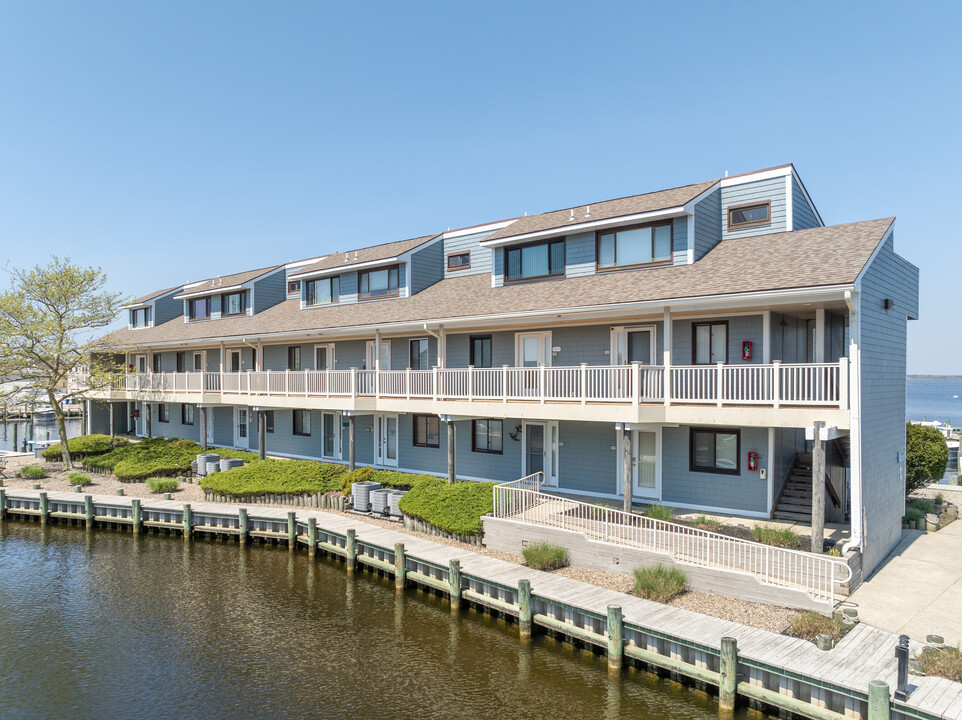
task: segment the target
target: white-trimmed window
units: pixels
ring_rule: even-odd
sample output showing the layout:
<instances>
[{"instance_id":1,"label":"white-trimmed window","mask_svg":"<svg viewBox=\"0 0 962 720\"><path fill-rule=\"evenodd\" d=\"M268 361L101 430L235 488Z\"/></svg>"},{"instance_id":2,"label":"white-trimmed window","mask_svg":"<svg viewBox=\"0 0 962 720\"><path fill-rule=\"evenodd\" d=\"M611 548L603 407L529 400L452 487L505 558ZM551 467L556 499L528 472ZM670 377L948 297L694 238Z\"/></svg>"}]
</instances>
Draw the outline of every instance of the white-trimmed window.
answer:
<instances>
[{"instance_id":1,"label":"white-trimmed window","mask_svg":"<svg viewBox=\"0 0 962 720\"><path fill-rule=\"evenodd\" d=\"M771 219L771 203L767 201L762 203L755 203L728 207L728 229L735 229L763 225L770 223Z\"/></svg>"},{"instance_id":2,"label":"white-trimmed window","mask_svg":"<svg viewBox=\"0 0 962 720\"><path fill-rule=\"evenodd\" d=\"M149 327L151 320L151 308L149 307L131 309L131 326L136 328Z\"/></svg>"},{"instance_id":3,"label":"white-trimmed window","mask_svg":"<svg viewBox=\"0 0 962 720\"><path fill-rule=\"evenodd\" d=\"M311 436L311 411L295 409L293 412L293 434L301 436Z\"/></svg>"},{"instance_id":4,"label":"white-trimmed window","mask_svg":"<svg viewBox=\"0 0 962 720\"><path fill-rule=\"evenodd\" d=\"M305 281L305 306L314 306L339 302L339 276L335 276L312 280Z\"/></svg>"},{"instance_id":5,"label":"white-trimmed window","mask_svg":"<svg viewBox=\"0 0 962 720\"><path fill-rule=\"evenodd\" d=\"M602 232L597 234L597 266L599 270L607 269L642 266L670 262L672 258L672 221Z\"/></svg>"},{"instance_id":6,"label":"white-trimmed window","mask_svg":"<svg viewBox=\"0 0 962 720\"><path fill-rule=\"evenodd\" d=\"M162 423L169 423L169 407L167 403L160 403L157 407L158 421Z\"/></svg>"},{"instance_id":7,"label":"white-trimmed window","mask_svg":"<svg viewBox=\"0 0 962 720\"><path fill-rule=\"evenodd\" d=\"M719 321L717 322L701 322L692 324L692 364L712 364L720 362L728 363L728 321Z\"/></svg>"}]
</instances>

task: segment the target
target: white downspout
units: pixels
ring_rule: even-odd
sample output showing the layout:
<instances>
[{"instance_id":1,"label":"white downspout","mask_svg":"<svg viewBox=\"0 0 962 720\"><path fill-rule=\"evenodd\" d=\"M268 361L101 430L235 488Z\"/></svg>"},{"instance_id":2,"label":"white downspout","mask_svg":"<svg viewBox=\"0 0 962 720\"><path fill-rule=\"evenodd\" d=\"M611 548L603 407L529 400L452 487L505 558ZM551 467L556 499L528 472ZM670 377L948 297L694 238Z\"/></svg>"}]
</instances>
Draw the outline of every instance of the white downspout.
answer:
<instances>
[{"instance_id":1,"label":"white downspout","mask_svg":"<svg viewBox=\"0 0 962 720\"><path fill-rule=\"evenodd\" d=\"M857 548L860 552L864 550L863 504L863 485L861 447L861 378L860 347L860 317L858 313L858 292L846 291L844 297L849 310L850 324L849 367L850 377L849 381L850 403L850 475L851 497L851 520L852 536L843 546L841 551L843 556L847 551Z\"/></svg>"}]
</instances>

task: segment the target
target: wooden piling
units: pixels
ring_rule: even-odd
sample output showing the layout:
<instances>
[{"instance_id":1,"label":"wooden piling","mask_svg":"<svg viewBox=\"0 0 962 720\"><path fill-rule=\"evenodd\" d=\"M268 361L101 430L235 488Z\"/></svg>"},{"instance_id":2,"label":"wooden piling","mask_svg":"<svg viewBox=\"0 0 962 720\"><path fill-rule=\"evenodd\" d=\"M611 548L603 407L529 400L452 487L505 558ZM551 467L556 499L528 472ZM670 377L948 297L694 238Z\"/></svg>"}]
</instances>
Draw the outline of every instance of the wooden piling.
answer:
<instances>
[{"instance_id":1,"label":"wooden piling","mask_svg":"<svg viewBox=\"0 0 962 720\"><path fill-rule=\"evenodd\" d=\"M348 572L354 572L356 565L357 548L356 539L356 530L352 528L346 531L346 568Z\"/></svg>"},{"instance_id":2,"label":"wooden piling","mask_svg":"<svg viewBox=\"0 0 962 720\"><path fill-rule=\"evenodd\" d=\"M46 491L39 494L40 508L40 516L42 524L47 524L49 517L49 505Z\"/></svg>"},{"instance_id":3,"label":"wooden piling","mask_svg":"<svg viewBox=\"0 0 962 720\"><path fill-rule=\"evenodd\" d=\"M135 498L131 502L131 507L132 527L135 534L140 533L142 525L142 512L140 500Z\"/></svg>"},{"instance_id":4,"label":"wooden piling","mask_svg":"<svg viewBox=\"0 0 962 720\"><path fill-rule=\"evenodd\" d=\"M308 517L308 544L309 556L313 557L316 553L317 545L317 525L316 518L312 517Z\"/></svg>"},{"instance_id":5,"label":"wooden piling","mask_svg":"<svg viewBox=\"0 0 962 720\"><path fill-rule=\"evenodd\" d=\"M0 487L0 521L3 521L5 519L6 507L6 500L5 489L2 487Z\"/></svg>"},{"instance_id":6,"label":"wooden piling","mask_svg":"<svg viewBox=\"0 0 962 720\"><path fill-rule=\"evenodd\" d=\"M813 428L814 436L812 455L812 497L811 534L810 549L812 553L822 554L823 550L825 510L825 480L826 476L825 459L825 448L821 436L821 431L826 424L822 421L816 421Z\"/></svg>"},{"instance_id":7,"label":"wooden piling","mask_svg":"<svg viewBox=\"0 0 962 720\"><path fill-rule=\"evenodd\" d=\"M608 665L610 671L620 671L622 666L624 649L623 632L623 619L621 606L615 605L608 605L607 610Z\"/></svg>"},{"instance_id":8,"label":"wooden piling","mask_svg":"<svg viewBox=\"0 0 962 720\"><path fill-rule=\"evenodd\" d=\"M459 612L461 601L462 596L460 560L452 558L449 562L449 593L451 609L452 612Z\"/></svg>"},{"instance_id":9,"label":"wooden piling","mask_svg":"<svg viewBox=\"0 0 962 720\"><path fill-rule=\"evenodd\" d=\"M868 720L890 720L891 714L891 706L890 693L888 684L883 681L877 680L873 680L869 682L868 703Z\"/></svg>"},{"instance_id":10,"label":"wooden piling","mask_svg":"<svg viewBox=\"0 0 962 720\"><path fill-rule=\"evenodd\" d=\"M530 580L521 578L518 582L519 629L522 640L526 640L532 637L533 624L532 603Z\"/></svg>"},{"instance_id":11,"label":"wooden piling","mask_svg":"<svg viewBox=\"0 0 962 720\"><path fill-rule=\"evenodd\" d=\"M287 516L288 542L289 548L293 549L296 548L297 533L296 520L296 515L295 511L288 511Z\"/></svg>"},{"instance_id":12,"label":"wooden piling","mask_svg":"<svg viewBox=\"0 0 962 720\"><path fill-rule=\"evenodd\" d=\"M249 537L249 526L247 509L242 507L243 508L238 508L238 521L239 541L241 545L247 544Z\"/></svg>"},{"instance_id":13,"label":"wooden piling","mask_svg":"<svg viewBox=\"0 0 962 720\"><path fill-rule=\"evenodd\" d=\"M189 540L191 538L192 528L192 513L190 504L184 504L183 509L183 535L185 540Z\"/></svg>"},{"instance_id":14,"label":"wooden piling","mask_svg":"<svg viewBox=\"0 0 962 720\"><path fill-rule=\"evenodd\" d=\"M394 550L395 580L395 586L398 591L403 591L406 583L406 560L404 543L395 543Z\"/></svg>"},{"instance_id":15,"label":"wooden piling","mask_svg":"<svg viewBox=\"0 0 962 720\"><path fill-rule=\"evenodd\" d=\"M736 704L737 670L738 661L737 650L737 639L730 637L721 638L720 655L719 711L733 712Z\"/></svg>"},{"instance_id":16,"label":"wooden piling","mask_svg":"<svg viewBox=\"0 0 962 720\"><path fill-rule=\"evenodd\" d=\"M84 496L85 525L88 530L92 530L94 527L94 510L92 496L88 494Z\"/></svg>"}]
</instances>

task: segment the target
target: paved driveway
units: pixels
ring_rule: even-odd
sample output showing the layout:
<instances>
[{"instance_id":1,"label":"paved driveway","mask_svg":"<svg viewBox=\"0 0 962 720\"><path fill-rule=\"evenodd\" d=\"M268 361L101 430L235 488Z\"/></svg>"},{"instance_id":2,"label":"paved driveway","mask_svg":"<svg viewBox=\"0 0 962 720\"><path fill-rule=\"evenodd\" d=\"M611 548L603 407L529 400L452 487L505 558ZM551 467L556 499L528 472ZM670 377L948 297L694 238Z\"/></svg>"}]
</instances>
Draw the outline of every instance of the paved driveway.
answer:
<instances>
[{"instance_id":1,"label":"paved driveway","mask_svg":"<svg viewBox=\"0 0 962 720\"><path fill-rule=\"evenodd\" d=\"M848 600L858 607L860 619L869 624L897 634L906 634L915 640L924 641L927 634L942 635L947 643L958 646L962 641L962 520L950 524L938 532L904 531L902 540L871 578L862 584Z\"/></svg>"}]
</instances>

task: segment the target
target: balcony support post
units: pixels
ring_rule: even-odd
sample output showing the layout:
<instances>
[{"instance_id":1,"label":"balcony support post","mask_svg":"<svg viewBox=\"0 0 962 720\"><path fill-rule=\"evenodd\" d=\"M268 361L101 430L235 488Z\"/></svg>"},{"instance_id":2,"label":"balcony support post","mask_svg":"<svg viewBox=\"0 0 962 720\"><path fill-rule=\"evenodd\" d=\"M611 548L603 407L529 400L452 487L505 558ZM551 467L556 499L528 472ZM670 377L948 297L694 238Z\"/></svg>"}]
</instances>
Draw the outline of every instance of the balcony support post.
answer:
<instances>
[{"instance_id":1,"label":"balcony support post","mask_svg":"<svg viewBox=\"0 0 962 720\"><path fill-rule=\"evenodd\" d=\"M639 405L641 396L641 387L642 367L640 362L636 361L632 363L632 386L633 390L632 395L632 404L635 408Z\"/></svg>"},{"instance_id":2,"label":"balcony support post","mask_svg":"<svg viewBox=\"0 0 962 720\"><path fill-rule=\"evenodd\" d=\"M266 425L265 410L257 410L258 442L258 450L259 458L262 460L266 459Z\"/></svg>"},{"instance_id":3,"label":"balcony support post","mask_svg":"<svg viewBox=\"0 0 962 720\"><path fill-rule=\"evenodd\" d=\"M468 382L467 393L469 401L473 401L474 397L474 366L469 364L468 369Z\"/></svg>"},{"instance_id":4,"label":"balcony support post","mask_svg":"<svg viewBox=\"0 0 962 720\"><path fill-rule=\"evenodd\" d=\"M664 400L664 405L668 408L671 404L671 361L672 355L671 351L672 345L672 321L670 308L666 307L664 311L663 326L663 378L664 386L663 390Z\"/></svg>"},{"instance_id":5,"label":"balcony support post","mask_svg":"<svg viewBox=\"0 0 962 720\"><path fill-rule=\"evenodd\" d=\"M144 403L145 413L145 424L146 436L148 439L152 438L152 426L151 407L151 403Z\"/></svg>"},{"instance_id":6,"label":"balcony support post","mask_svg":"<svg viewBox=\"0 0 962 720\"><path fill-rule=\"evenodd\" d=\"M587 396L587 363L582 362L580 366L581 404L586 406Z\"/></svg>"},{"instance_id":7,"label":"balcony support post","mask_svg":"<svg viewBox=\"0 0 962 720\"><path fill-rule=\"evenodd\" d=\"M838 362L839 366L838 401L840 410L849 410L849 361L847 357L841 357Z\"/></svg>"},{"instance_id":8,"label":"balcony support post","mask_svg":"<svg viewBox=\"0 0 962 720\"><path fill-rule=\"evenodd\" d=\"M455 431L455 425L453 419L448 415L446 419L447 429L447 452L448 474L448 483L451 484L455 482L456 478L456 465L455 442L456 438Z\"/></svg>"},{"instance_id":9,"label":"balcony support post","mask_svg":"<svg viewBox=\"0 0 962 720\"><path fill-rule=\"evenodd\" d=\"M115 430L114 426L115 420L115 406L114 402L110 401L108 402L109 416L109 435L112 439L115 434Z\"/></svg>"},{"instance_id":10,"label":"balcony support post","mask_svg":"<svg viewBox=\"0 0 962 720\"><path fill-rule=\"evenodd\" d=\"M200 417L200 441L199 443L202 449L207 449L207 409L202 406L198 406Z\"/></svg>"},{"instance_id":11,"label":"balcony support post","mask_svg":"<svg viewBox=\"0 0 962 720\"><path fill-rule=\"evenodd\" d=\"M504 364L502 367L502 401L506 406L508 398L508 365Z\"/></svg>"},{"instance_id":12,"label":"balcony support post","mask_svg":"<svg viewBox=\"0 0 962 720\"><path fill-rule=\"evenodd\" d=\"M353 413L348 416L349 424L349 472L353 472L356 467L356 462L355 449L356 445L355 441L356 437L356 418ZM352 388L353 390L355 376L352 368Z\"/></svg>"},{"instance_id":13,"label":"balcony support post","mask_svg":"<svg viewBox=\"0 0 962 720\"><path fill-rule=\"evenodd\" d=\"M781 368L780 370L781 361L776 360L772 362L773 367L772 374L772 399L774 408L777 409L780 407L781 393Z\"/></svg>"},{"instance_id":14,"label":"balcony support post","mask_svg":"<svg viewBox=\"0 0 962 720\"><path fill-rule=\"evenodd\" d=\"M629 423L624 423L622 427L623 431L623 511L627 513L632 513L632 456L631 429Z\"/></svg>"},{"instance_id":15,"label":"balcony support post","mask_svg":"<svg viewBox=\"0 0 962 720\"><path fill-rule=\"evenodd\" d=\"M717 406L722 408L724 395L724 370L725 364L719 361L716 365L717 369L716 384Z\"/></svg>"},{"instance_id":16,"label":"balcony support post","mask_svg":"<svg viewBox=\"0 0 962 720\"><path fill-rule=\"evenodd\" d=\"M826 424L822 421L814 421L812 464L812 503L811 552L821 554L823 550L824 523L825 517L825 447L820 433Z\"/></svg>"}]
</instances>

